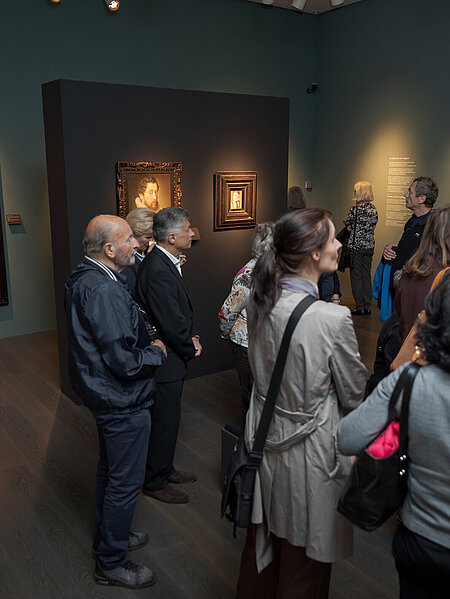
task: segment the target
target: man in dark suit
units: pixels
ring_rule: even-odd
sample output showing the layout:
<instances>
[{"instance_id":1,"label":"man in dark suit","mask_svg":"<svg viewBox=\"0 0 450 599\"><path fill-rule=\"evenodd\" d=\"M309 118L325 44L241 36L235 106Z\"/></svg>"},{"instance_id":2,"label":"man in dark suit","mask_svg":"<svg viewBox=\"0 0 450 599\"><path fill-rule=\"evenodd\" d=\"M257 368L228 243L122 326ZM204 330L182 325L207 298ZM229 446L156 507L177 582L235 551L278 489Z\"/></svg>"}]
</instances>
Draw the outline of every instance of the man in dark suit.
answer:
<instances>
[{"instance_id":1,"label":"man in dark suit","mask_svg":"<svg viewBox=\"0 0 450 599\"><path fill-rule=\"evenodd\" d=\"M152 428L150 437L146 476L143 490L144 494L167 503L185 503L189 501L189 495L173 485L196 481L196 475L175 470L173 463L181 412L181 395L188 361L201 355L202 347L193 325L193 311L189 296L181 272L180 257L191 245L191 241L194 234L190 226L188 211L181 208L170 207L162 210L154 216L153 233L156 244L152 251L144 260L139 270L136 287L136 295L139 302L149 316L159 335L166 345L167 351L167 359L163 366L158 369L156 376L156 394L155 403L152 409Z\"/></svg>"}]
</instances>

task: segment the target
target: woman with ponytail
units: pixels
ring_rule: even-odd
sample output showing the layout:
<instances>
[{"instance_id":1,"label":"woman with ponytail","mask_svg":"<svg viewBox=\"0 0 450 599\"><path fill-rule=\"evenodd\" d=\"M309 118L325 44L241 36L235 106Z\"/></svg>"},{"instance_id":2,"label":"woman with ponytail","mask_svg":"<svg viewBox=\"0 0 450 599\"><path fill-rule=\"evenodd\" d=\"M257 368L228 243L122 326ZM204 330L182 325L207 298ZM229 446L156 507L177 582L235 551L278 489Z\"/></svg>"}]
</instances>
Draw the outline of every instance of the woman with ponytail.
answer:
<instances>
[{"instance_id":1,"label":"woman with ponytail","mask_svg":"<svg viewBox=\"0 0 450 599\"><path fill-rule=\"evenodd\" d=\"M355 408L363 397L367 372L360 358L349 308L317 300L304 313L292 336L282 380L266 442L263 459L257 473L252 517L242 557L237 593L238 599L327 599L332 562L352 554L352 527L337 511L336 505L350 468L350 459L339 454L336 448L336 429L343 412ZM251 447L261 415L270 380L286 324L296 305L308 294L318 297L317 281L322 273L336 270L339 246L330 212L317 208L287 213L275 225L273 246L258 259L253 272L252 288L248 305L249 344L248 355L255 381L247 417L245 436L247 447Z\"/></svg>"}]
</instances>

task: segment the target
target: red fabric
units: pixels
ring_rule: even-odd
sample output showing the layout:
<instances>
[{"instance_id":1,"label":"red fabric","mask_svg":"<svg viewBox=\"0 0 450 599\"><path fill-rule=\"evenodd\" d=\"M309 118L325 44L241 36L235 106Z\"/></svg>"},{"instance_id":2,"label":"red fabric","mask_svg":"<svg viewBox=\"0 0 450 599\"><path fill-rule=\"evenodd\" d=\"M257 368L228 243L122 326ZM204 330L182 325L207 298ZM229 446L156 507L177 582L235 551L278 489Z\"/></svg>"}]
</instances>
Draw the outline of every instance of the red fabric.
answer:
<instances>
[{"instance_id":1,"label":"red fabric","mask_svg":"<svg viewBox=\"0 0 450 599\"><path fill-rule=\"evenodd\" d=\"M369 454L376 458L384 458L388 457L398 449L399 443L399 433L400 427L398 419L393 420L385 430L366 450Z\"/></svg>"}]
</instances>

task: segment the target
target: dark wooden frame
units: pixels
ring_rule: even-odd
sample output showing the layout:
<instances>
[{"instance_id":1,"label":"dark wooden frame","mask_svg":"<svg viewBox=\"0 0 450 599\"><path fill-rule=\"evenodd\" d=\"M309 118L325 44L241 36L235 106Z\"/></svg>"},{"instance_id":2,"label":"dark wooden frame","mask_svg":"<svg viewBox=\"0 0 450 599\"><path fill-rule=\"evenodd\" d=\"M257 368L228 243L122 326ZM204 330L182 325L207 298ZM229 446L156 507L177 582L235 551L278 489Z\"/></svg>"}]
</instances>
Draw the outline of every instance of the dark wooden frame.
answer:
<instances>
[{"instance_id":1,"label":"dark wooden frame","mask_svg":"<svg viewBox=\"0 0 450 599\"><path fill-rule=\"evenodd\" d=\"M257 171L217 171L215 174L215 195L214 230L227 230L241 228L252 228L256 226L257 173ZM238 192L240 200L240 205L237 209L232 207L232 193Z\"/></svg>"},{"instance_id":2,"label":"dark wooden frame","mask_svg":"<svg viewBox=\"0 0 450 599\"><path fill-rule=\"evenodd\" d=\"M1 207L0 208L0 306L9 304L7 281L6 267L5 256L5 251L3 241L3 220L2 216ZM1 188L0 190L0 201L1 199ZM1 187L1 179L0 181L0 189Z\"/></svg>"},{"instance_id":3,"label":"dark wooden frame","mask_svg":"<svg viewBox=\"0 0 450 599\"><path fill-rule=\"evenodd\" d=\"M182 162L118 162L116 167L117 185L118 207L119 216L126 217L129 211L135 207L130 203L134 201L130 195L129 184L129 175L140 175L143 179L146 175L157 177L170 175L170 206L181 207L181 200L182 196L181 185L181 180Z\"/></svg>"}]
</instances>

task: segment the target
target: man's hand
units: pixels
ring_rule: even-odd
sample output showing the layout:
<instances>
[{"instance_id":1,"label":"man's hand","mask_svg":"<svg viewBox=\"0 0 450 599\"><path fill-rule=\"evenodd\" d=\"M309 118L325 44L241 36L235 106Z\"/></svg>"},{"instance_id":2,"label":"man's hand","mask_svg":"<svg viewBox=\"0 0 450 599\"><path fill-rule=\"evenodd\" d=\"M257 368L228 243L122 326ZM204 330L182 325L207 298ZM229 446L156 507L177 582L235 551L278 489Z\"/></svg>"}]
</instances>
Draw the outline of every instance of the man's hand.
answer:
<instances>
[{"instance_id":1,"label":"man's hand","mask_svg":"<svg viewBox=\"0 0 450 599\"><path fill-rule=\"evenodd\" d=\"M196 337L192 337L192 341L194 345L195 349L195 357L197 357L201 355L202 350L202 346L198 338Z\"/></svg>"},{"instance_id":2,"label":"man's hand","mask_svg":"<svg viewBox=\"0 0 450 599\"><path fill-rule=\"evenodd\" d=\"M152 344L150 345L160 347L163 351L166 358L167 358L167 353L165 345L160 339L156 339L150 343Z\"/></svg>"},{"instance_id":3,"label":"man's hand","mask_svg":"<svg viewBox=\"0 0 450 599\"><path fill-rule=\"evenodd\" d=\"M383 252L383 257L387 260L394 260L396 257L396 253L393 249L392 250L393 246L392 244L387 244Z\"/></svg>"}]
</instances>

